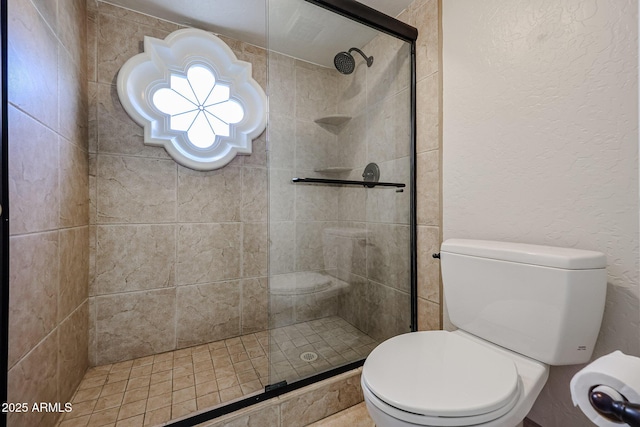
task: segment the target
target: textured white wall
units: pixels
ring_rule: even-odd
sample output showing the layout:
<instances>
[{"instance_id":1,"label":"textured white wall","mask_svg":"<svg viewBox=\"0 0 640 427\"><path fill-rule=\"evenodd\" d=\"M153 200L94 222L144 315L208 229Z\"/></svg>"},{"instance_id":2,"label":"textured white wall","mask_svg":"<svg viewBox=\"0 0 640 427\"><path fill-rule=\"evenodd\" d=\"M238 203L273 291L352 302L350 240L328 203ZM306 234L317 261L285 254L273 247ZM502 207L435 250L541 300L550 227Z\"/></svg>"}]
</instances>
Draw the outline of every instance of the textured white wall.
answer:
<instances>
[{"instance_id":1,"label":"textured white wall","mask_svg":"<svg viewBox=\"0 0 640 427\"><path fill-rule=\"evenodd\" d=\"M640 320L638 278L639 201L638 174L638 0L443 0L443 77L444 81L443 204L443 238L459 237L502 240L599 250L607 254L609 282L605 317L594 358L618 349L640 356ZM589 422L571 403L568 386L571 377L580 367L552 368L551 377L529 417L545 427L589 426Z\"/></svg>"}]
</instances>

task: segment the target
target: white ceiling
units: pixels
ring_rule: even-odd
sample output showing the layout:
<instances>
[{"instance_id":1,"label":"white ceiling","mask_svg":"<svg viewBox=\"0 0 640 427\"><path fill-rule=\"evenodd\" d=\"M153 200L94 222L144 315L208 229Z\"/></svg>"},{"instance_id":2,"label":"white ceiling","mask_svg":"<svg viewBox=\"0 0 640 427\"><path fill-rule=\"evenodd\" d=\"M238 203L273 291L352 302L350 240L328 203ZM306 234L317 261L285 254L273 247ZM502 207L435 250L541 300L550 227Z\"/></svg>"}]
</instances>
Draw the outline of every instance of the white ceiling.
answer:
<instances>
[{"instance_id":1,"label":"white ceiling","mask_svg":"<svg viewBox=\"0 0 640 427\"><path fill-rule=\"evenodd\" d=\"M267 47L267 38L270 49L301 59L329 67L333 66L333 56L340 51L345 51L352 47L362 47L378 33L376 31L301 0L268 0L269 7L267 12L267 1L260 0L106 0L110 3L173 22L204 29L262 47ZM410 4L412 0L359 0L364 4L391 16L396 16Z\"/></svg>"}]
</instances>

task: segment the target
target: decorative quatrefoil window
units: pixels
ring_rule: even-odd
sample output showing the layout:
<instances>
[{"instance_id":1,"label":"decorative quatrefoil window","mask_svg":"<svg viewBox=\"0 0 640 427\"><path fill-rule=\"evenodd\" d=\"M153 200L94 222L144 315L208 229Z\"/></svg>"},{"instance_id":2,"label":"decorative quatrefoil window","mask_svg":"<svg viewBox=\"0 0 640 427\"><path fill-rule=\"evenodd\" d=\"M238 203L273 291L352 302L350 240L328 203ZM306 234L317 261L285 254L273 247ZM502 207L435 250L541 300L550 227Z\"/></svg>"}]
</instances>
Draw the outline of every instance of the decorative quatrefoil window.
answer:
<instances>
[{"instance_id":1,"label":"decorative quatrefoil window","mask_svg":"<svg viewBox=\"0 0 640 427\"><path fill-rule=\"evenodd\" d=\"M262 133L266 125L266 97L264 91L252 77L250 63L239 61L229 47L217 37L205 31L194 29L184 29L173 32L163 40L150 37L144 38L144 52L129 59L122 67L118 75L117 87L120 100L127 113L140 125L144 127L144 141L146 145L161 146L179 163L195 170L213 170L225 166L238 154L252 154L252 140Z\"/></svg>"}]
</instances>

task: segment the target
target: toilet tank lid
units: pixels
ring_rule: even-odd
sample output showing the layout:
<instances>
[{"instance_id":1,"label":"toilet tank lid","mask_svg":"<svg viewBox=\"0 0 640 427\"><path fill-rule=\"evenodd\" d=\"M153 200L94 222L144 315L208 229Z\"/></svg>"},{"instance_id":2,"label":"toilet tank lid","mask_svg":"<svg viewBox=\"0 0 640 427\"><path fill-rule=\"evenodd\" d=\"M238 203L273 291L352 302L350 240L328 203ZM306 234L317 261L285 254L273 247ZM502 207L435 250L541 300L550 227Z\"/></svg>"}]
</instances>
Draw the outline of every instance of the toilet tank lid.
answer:
<instances>
[{"instance_id":1,"label":"toilet tank lid","mask_svg":"<svg viewBox=\"0 0 640 427\"><path fill-rule=\"evenodd\" d=\"M482 240L460 239L448 239L441 245L441 252L479 257L535 265L574 270L606 268L606 256L600 252L576 249L518 243Z\"/></svg>"}]
</instances>

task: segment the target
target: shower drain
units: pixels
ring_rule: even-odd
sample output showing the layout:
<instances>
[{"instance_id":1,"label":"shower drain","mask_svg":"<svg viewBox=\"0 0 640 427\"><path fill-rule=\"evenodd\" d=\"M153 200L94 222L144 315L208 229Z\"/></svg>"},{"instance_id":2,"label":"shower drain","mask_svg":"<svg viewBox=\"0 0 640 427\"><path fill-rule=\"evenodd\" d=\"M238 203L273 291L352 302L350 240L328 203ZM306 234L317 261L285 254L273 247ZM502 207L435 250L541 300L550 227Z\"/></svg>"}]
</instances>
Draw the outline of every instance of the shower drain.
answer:
<instances>
[{"instance_id":1,"label":"shower drain","mask_svg":"<svg viewBox=\"0 0 640 427\"><path fill-rule=\"evenodd\" d=\"M304 352L300 355L300 359L304 360L302 361L310 362L314 361L318 359L318 355L314 352L313 352L307 351L309 352Z\"/></svg>"}]
</instances>

